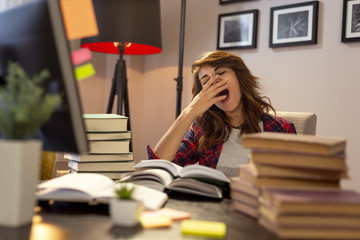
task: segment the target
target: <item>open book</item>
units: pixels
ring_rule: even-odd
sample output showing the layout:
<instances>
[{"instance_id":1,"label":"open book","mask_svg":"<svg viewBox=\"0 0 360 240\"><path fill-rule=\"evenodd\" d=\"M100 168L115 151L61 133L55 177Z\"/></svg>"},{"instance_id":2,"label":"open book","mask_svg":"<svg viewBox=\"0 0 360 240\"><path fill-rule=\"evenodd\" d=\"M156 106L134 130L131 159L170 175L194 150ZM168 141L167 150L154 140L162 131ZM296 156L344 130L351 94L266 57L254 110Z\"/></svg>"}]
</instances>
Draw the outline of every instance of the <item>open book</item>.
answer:
<instances>
[{"instance_id":1,"label":"open book","mask_svg":"<svg viewBox=\"0 0 360 240\"><path fill-rule=\"evenodd\" d=\"M53 201L76 202L87 202L90 204L95 204L99 203L108 204L110 199L115 196L114 192L116 185L122 183L115 182L109 178L103 175L94 173L79 173L77 174L67 174L38 184L36 195L38 200L42 201L55 200ZM167 194L144 186L136 185L133 193L132 198L143 202L145 208L151 210L158 209L164 205L168 198Z\"/></svg>"},{"instance_id":2,"label":"open book","mask_svg":"<svg viewBox=\"0 0 360 240\"><path fill-rule=\"evenodd\" d=\"M198 195L215 198L222 199L222 189L229 189L230 180L221 171L200 165L190 165L183 167L166 160L158 160L144 160L136 164L135 168L137 171L125 175L121 180L123 182L131 182L142 185L162 191L166 190L175 191Z\"/></svg>"}]
</instances>

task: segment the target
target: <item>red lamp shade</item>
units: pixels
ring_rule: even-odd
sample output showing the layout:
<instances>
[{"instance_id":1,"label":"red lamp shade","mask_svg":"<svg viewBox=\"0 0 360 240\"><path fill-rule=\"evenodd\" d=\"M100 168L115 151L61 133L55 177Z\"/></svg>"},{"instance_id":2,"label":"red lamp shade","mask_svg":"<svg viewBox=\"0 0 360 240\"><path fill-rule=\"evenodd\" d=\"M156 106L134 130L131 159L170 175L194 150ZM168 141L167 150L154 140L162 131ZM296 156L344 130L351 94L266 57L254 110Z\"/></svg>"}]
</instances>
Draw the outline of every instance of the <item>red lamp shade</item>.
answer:
<instances>
[{"instance_id":1,"label":"red lamp shade","mask_svg":"<svg viewBox=\"0 0 360 240\"><path fill-rule=\"evenodd\" d=\"M92 51L107 53L119 54L117 43L125 43L125 49L124 54L133 54L140 55L160 53L162 50L160 12L160 0L93 0L93 3L99 31L99 36L81 39L81 47L88 48Z\"/></svg>"}]
</instances>

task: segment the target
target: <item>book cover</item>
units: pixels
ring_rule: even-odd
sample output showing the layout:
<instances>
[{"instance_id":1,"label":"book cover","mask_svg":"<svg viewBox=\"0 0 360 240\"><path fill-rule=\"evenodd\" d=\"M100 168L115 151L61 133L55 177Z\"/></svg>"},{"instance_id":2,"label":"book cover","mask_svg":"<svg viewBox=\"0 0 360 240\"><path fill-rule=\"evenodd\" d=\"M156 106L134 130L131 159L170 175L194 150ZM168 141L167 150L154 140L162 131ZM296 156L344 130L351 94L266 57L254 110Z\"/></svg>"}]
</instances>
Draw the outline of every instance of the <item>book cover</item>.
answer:
<instances>
[{"instance_id":1,"label":"book cover","mask_svg":"<svg viewBox=\"0 0 360 240\"><path fill-rule=\"evenodd\" d=\"M245 134L243 136L243 145L248 148L255 149L265 149L292 152L307 153L325 155L334 155L341 152L345 152L346 144L346 139L342 138L332 137L323 137L311 135L301 135L284 133L268 132L259 132L261 133Z\"/></svg>"},{"instance_id":2,"label":"book cover","mask_svg":"<svg viewBox=\"0 0 360 240\"><path fill-rule=\"evenodd\" d=\"M290 214L292 213L282 214L278 213L275 208L265 205L266 204L261 204L259 211L263 217L264 217L269 221L280 226L289 227L327 227L356 228L360 228L360 215L333 214L326 213L324 214L304 213Z\"/></svg>"},{"instance_id":3,"label":"book cover","mask_svg":"<svg viewBox=\"0 0 360 240\"><path fill-rule=\"evenodd\" d=\"M260 195L260 189L255 185L238 177L232 177L231 180L230 185L230 189L233 190L239 191L245 193L254 197L259 197Z\"/></svg>"},{"instance_id":4,"label":"book cover","mask_svg":"<svg viewBox=\"0 0 360 240\"><path fill-rule=\"evenodd\" d=\"M128 130L127 127L128 117L123 116L116 114L83 114L84 124L85 122L85 127L87 132L123 132Z\"/></svg>"},{"instance_id":5,"label":"book cover","mask_svg":"<svg viewBox=\"0 0 360 240\"><path fill-rule=\"evenodd\" d=\"M126 131L128 132L87 132L87 136L88 140L127 140L131 139L132 135L131 131Z\"/></svg>"},{"instance_id":6,"label":"book cover","mask_svg":"<svg viewBox=\"0 0 360 240\"><path fill-rule=\"evenodd\" d=\"M291 167L303 167L308 168L340 171L342 170L346 170L347 166L346 161L346 156L344 152L338 154L327 156L316 154L297 153L293 153L281 151L268 150L260 149L253 149L250 155L251 160L255 163L264 164L269 164L278 166Z\"/></svg>"},{"instance_id":7,"label":"book cover","mask_svg":"<svg viewBox=\"0 0 360 240\"><path fill-rule=\"evenodd\" d=\"M259 210L257 207L252 206L240 201L236 200L232 200L232 202L234 209L251 217L257 219L259 216L260 215Z\"/></svg>"},{"instance_id":8,"label":"book cover","mask_svg":"<svg viewBox=\"0 0 360 240\"><path fill-rule=\"evenodd\" d=\"M322 180L333 180L333 181L348 177L347 173L347 169L341 170L335 170L317 169L302 167L296 167L292 166L290 167L280 166L265 164L257 164L251 162L250 164L254 170L255 176L260 177L278 177L296 179Z\"/></svg>"},{"instance_id":9,"label":"book cover","mask_svg":"<svg viewBox=\"0 0 360 240\"><path fill-rule=\"evenodd\" d=\"M307 227L300 227L280 226L271 222L267 220L264 216L260 215L258 222L262 226L277 235L281 238L288 239L348 239L360 239L360 228L355 228L343 227L345 228L337 227L313 227L315 226Z\"/></svg>"},{"instance_id":10,"label":"book cover","mask_svg":"<svg viewBox=\"0 0 360 240\"><path fill-rule=\"evenodd\" d=\"M248 165L240 167L239 171L239 175L240 179L241 179L259 187L283 187L290 188L288 187L297 188L312 188L317 189L321 188L336 189L340 189L340 180L328 180L300 179L284 177L271 177L257 176L256 171L253 167Z\"/></svg>"},{"instance_id":11,"label":"book cover","mask_svg":"<svg viewBox=\"0 0 360 240\"><path fill-rule=\"evenodd\" d=\"M90 150L89 153L92 154L120 154L129 153L130 151L130 141L128 140L118 140L104 141L100 141L91 140L89 143Z\"/></svg>"},{"instance_id":12,"label":"book cover","mask_svg":"<svg viewBox=\"0 0 360 240\"><path fill-rule=\"evenodd\" d=\"M80 162L107 162L116 161L114 162L123 161L133 161L134 159L134 154L131 152L127 153L121 154L80 154L68 153L64 153L64 159L69 160Z\"/></svg>"},{"instance_id":13,"label":"book cover","mask_svg":"<svg viewBox=\"0 0 360 240\"><path fill-rule=\"evenodd\" d=\"M69 168L73 169L77 171L81 171L102 172L114 172L135 171L134 167L136 163L135 161L121 161L117 162L113 161L109 162L80 162L69 160Z\"/></svg>"},{"instance_id":14,"label":"book cover","mask_svg":"<svg viewBox=\"0 0 360 240\"><path fill-rule=\"evenodd\" d=\"M336 190L322 189L285 189L265 187L263 190L262 198L264 203L274 207L280 213L318 213L337 214L360 215L360 193L352 190L346 190L340 189Z\"/></svg>"},{"instance_id":15,"label":"book cover","mask_svg":"<svg viewBox=\"0 0 360 240\"><path fill-rule=\"evenodd\" d=\"M259 202L259 198L257 197L252 196L243 192L235 190L232 189L230 192L231 199L234 200L240 201L245 203L255 208L258 208L260 204Z\"/></svg>"}]
</instances>

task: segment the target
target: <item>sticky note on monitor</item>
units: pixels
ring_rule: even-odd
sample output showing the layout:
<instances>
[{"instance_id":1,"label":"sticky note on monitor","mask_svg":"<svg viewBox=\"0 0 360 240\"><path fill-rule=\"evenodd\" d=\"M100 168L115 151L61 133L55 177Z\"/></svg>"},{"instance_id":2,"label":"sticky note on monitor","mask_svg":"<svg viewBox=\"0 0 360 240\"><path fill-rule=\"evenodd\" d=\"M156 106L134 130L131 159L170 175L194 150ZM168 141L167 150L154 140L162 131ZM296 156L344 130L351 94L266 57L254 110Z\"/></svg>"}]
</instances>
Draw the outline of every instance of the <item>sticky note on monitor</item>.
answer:
<instances>
[{"instance_id":1,"label":"sticky note on monitor","mask_svg":"<svg viewBox=\"0 0 360 240\"><path fill-rule=\"evenodd\" d=\"M61 8L65 27L67 36L69 40L71 40L98 35L98 28L94 9L92 0L61 0L60 3Z\"/></svg>"},{"instance_id":2,"label":"sticky note on monitor","mask_svg":"<svg viewBox=\"0 0 360 240\"><path fill-rule=\"evenodd\" d=\"M73 51L71 54L72 63L75 65L78 65L90 60L92 57L91 51L87 48L80 48L80 49Z\"/></svg>"},{"instance_id":3,"label":"sticky note on monitor","mask_svg":"<svg viewBox=\"0 0 360 240\"><path fill-rule=\"evenodd\" d=\"M89 77L95 74L95 70L92 64L91 63L87 63L87 64L82 65L76 68L75 69L75 77L77 80L81 80L85 78Z\"/></svg>"},{"instance_id":4,"label":"sticky note on monitor","mask_svg":"<svg viewBox=\"0 0 360 240\"><path fill-rule=\"evenodd\" d=\"M189 220L183 220L181 224L181 232L186 235L193 235L209 237L223 239L226 233L226 224L222 222L211 221Z\"/></svg>"}]
</instances>

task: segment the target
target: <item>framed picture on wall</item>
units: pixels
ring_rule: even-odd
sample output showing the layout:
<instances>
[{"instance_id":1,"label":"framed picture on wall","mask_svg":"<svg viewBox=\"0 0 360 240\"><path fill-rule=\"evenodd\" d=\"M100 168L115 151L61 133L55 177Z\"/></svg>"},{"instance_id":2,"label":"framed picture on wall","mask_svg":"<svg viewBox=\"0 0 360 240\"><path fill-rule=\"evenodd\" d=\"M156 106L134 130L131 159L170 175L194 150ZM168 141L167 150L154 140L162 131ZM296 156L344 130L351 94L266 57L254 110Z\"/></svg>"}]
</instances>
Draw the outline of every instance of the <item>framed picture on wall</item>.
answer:
<instances>
[{"instance_id":1,"label":"framed picture on wall","mask_svg":"<svg viewBox=\"0 0 360 240\"><path fill-rule=\"evenodd\" d=\"M249 0L220 0L220 5L229 4L230 3L234 3L246 1L251 1Z\"/></svg>"},{"instance_id":2,"label":"framed picture on wall","mask_svg":"<svg viewBox=\"0 0 360 240\"><path fill-rule=\"evenodd\" d=\"M343 10L342 31L342 42L345 42L360 41L360 0L344 0L343 3Z\"/></svg>"},{"instance_id":3,"label":"framed picture on wall","mask_svg":"<svg viewBox=\"0 0 360 240\"><path fill-rule=\"evenodd\" d=\"M270 37L269 46L273 48L278 47L298 45L313 44L317 44L318 13L319 1L310 1L312 2L307 2L289 5L285 5L276 7L272 7L270 10Z\"/></svg>"},{"instance_id":4,"label":"framed picture on wall","mask_svg":"<svg viewBox=\"0 0 360 240\"><path fill-rule=\"evenodd\" d=\"M218 30L217 49L221 50L228 49L254 48L256 48L257 38L258 12L258 10L247 10L249 11L234 12L232 13L220 14L218 18Z\"/></svg>"}]
</instances>

